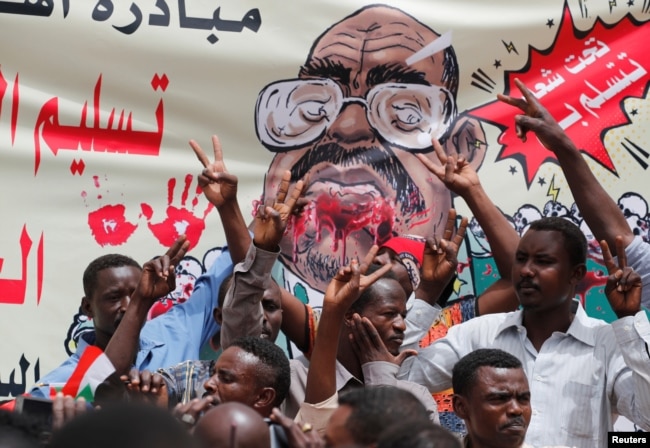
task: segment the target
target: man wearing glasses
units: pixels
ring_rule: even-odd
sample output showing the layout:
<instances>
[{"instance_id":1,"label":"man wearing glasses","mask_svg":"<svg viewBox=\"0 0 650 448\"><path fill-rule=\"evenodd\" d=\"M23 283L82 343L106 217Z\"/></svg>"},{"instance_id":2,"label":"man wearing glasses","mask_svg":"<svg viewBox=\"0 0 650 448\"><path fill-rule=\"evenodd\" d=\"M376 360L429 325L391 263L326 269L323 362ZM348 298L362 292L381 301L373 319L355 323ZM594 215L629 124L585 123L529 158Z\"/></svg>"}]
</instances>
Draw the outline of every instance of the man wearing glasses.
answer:
<instances>
[{"instance_id":1,"label":"man wearing glasses","mask_svg":"<svg viewBox=\"0 0 650 448\"><path fill-rule=\"evenodd\" d=\"M302 218L296 221L283 240L280 260L298 279L321 293L329 281L348 258L367 251L372 244L381 244L395 235L430 236L435 232L440 237L452 202L451 192L416 159L416 153L424 153L437 163L431 142L432 136L443 141L446 151L465 157L476 169L480 166L486 151L485 134L479 123L467 117L457 118L455 101L459 75L450 35L441 36L425 25L395 7L373 5L361 9L332 26L317 39L297 79L276 82L265 87L259 95L256 108L256 132L261 143L275 155L265 179L265 197L274 197L284 170L292 170L292 182L305 178L307 183L306 194L309 204Z\"/></svg>"}]
</instances>

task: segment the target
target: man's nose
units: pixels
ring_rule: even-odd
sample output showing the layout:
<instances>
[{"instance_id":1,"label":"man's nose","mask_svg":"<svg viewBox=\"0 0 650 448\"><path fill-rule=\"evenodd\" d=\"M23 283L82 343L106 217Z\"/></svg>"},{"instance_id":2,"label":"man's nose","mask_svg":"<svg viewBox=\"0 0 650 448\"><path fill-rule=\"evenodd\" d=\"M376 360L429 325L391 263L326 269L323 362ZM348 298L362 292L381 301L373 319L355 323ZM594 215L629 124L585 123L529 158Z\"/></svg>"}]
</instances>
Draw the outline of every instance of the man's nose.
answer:
<instances>
[{"instance_id":1,"label":"man's nose","mask_svg":"<svg viewBox=\"0 0 650 448\"><path fill-rule=\"evenodd\" d=\"M340 143L357 143L374 139L374 133L367 119L366 110L364 105L354 102L345 105L328 129L328 136L332 139Z\"/></svg>"},{"instance_id":2,"label":"man's nose","mask_svg":"<svg viewBox=\"0 0 650 448\"><path fill-rule=\"evenodd\" d=\"M404 318L400 314L397 319L393 322L393 328L398 331L404 333L406 329L406 326Z\"/></svg>"},{"instance_id":3,"label":"man's nose","mask_svg":"<svg viewBox=\"0 0 650 448\"><path fill-rule=\"evenodd\" d=\"M212 394L215 393L217 385L216 375L212 375L204 384L204 389L208 392Z\"/></svg>"},{"instance_id":4,"label":"man's nose","mask_svg":"<svg viewBox=\"0 0 650 448\"><path fill-rule=\"evenodd\" d=\"M530 261L526 261L528 262L523 263L520 269L519 273L520 277L532 277L536 274Z\"/></svg>"},{"instance_id":5,"label":"man's nose","mask_svg":"<svg viewBox=\"0 0 650 448\"><path fill-rule=\"evenodd\" d=\"M127 308L131 300L129 295L125 295L120 301L120 310L125 311L126 311Z\"/></svg>"},{"instance_id":6,"label":"man's nose","mask_svg":"<svg viewBox=\"0 0 650 448\"><path fill-rule=\"evenodd\" d=\"M509 405L507 411L509 415L514 416L519 416L523 414L523 408L519 402L518 400L513 398L513 399L509 401Z\"/></svg>"}]
</instances>

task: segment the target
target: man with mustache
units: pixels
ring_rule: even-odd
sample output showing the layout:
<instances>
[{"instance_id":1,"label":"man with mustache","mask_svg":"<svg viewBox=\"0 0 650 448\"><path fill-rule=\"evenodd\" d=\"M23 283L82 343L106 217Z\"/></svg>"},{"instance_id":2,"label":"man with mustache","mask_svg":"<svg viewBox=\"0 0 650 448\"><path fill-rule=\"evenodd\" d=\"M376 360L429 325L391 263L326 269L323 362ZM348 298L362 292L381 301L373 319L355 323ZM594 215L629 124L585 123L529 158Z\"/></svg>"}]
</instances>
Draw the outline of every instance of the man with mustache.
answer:
<instances>
[{"instance_id":1,"label":"man with mustache","mask_svg":"<svg viewBox=\"0 0 650 448\"><path fill-rule=\"evenodd\" d=\"M531 418L530 391L528 381L520 361L512 355L500 349L478 349L466 355L457 362L452 371L452 382L454 391L453 400L454 411L464 420L467 430L464 446L474 448L522 448L524 438Z\"/></svg>"},{"instance_id":2,"label":"man with mustache","mask_svg":"<svg viewBox=\"0 0 650 448\"><path fill-rule=\"evenodd\" d=\"M484 132L477 121L467 118L454 121L459 74L455 54L448 40L401 10L383 5L371 5L357 11L335 24L317 39L297 79L277 82L265 87L258 97L256 109L256 131L262 144L276 154L266 175L264 197L273 197L280 184L280 175L290 169L292 183L305 178L305 196L310 204L282 241L280 260L285 267L284 284L294 295L308 286L309 301L319 304L327 283L355 254L366 253L373 244L381 245L394 235L441 236L448 210L452 207L452 194L420 164L415 155L420 153L434 160L431 137L442 139L447 153L463 155L476 169L482 163L486 148Z\"/></svg>"},{"instance_id":3,"label":"man with mustache","mask_svg":"<svg viewBox=\"0 0 650 448\"><path fill-rule=\"evenodd\" d=\"M604 260L609 273L605 293L618 319L611 324L587 316L581 305L573 314L572 305L577 285L585 277L587 245L585 236L576 225L562 218L547 217L533 222L518 244L512 270L512 281L521 306L519 311L481 316L451 328L446 336L402 363L398 377L425 385L433 392L451 387L451 373L454 366L463 356L479 348L500 348L519 358L529 379L533 412L525 441L535 446L562 445L590 448L607 446L607 432L613 429L612 413L623 415L643 429L650 430L650 358L647 349L650 339L650 323L645 312L641 310L641 277L627 266L621 236L616 239L619 265L615 263L606 241L601 241Z\"/></svg>"}]
</instances>

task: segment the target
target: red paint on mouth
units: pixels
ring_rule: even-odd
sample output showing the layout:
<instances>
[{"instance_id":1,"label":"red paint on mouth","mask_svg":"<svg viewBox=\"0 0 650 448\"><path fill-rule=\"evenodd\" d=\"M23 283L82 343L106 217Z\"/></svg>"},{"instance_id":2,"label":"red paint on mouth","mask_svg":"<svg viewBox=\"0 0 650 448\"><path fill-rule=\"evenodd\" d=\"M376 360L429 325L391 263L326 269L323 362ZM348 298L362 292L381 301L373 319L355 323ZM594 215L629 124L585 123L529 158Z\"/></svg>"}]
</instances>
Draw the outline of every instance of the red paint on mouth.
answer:
<instances>
[{"instance_id":1,"label":"red paint on mouth","mask_svg":"<svg viewBox=\"0 0 650 448\"><path fill-rule=\"evenodd\" d=\"M376 198L370 195L349 193L342 195L322 194L316 198L310 211L316 225L316 237L319 242L325 229L333 235L333 242L332 252L338 252L341 246L341 264L345 264L346 244L346 239L352 233L366 228L372 235L375 243L388 237L392 232L394 224L394 206L384 198ZM304 228L297 224L294 229L295 235L300 235L301 228L304 233Z\"/></svg>"}]
</instances>

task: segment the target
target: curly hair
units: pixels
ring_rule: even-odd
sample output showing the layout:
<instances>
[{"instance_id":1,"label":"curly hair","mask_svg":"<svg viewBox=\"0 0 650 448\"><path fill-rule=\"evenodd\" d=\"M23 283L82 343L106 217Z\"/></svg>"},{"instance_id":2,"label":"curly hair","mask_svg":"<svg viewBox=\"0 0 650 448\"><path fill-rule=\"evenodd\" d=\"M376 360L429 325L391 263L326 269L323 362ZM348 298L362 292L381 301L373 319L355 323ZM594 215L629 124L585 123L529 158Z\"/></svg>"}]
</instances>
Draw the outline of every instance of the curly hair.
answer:
<instances>
[{"instance_id":1,"label":"curly hair","mask_svg":"<svg viewBox=\"0 0 650 448\"><path fill-rule=\"evenodd\" d=\"M544 217L531 223L528 231L554 231L562 234L564 241L564 245L571 261L572 265L585 264L587 259L587 241L583 232L573 223L566 219L558 217Z\"/></svg>"},{"instance_id":2,"label":"curly hair","mask_svg":"<svg viewBox=\"0 0 650 448\"><path fill-rule=\"evenodd\" d=\"M119 254L107 254L97 258L90 263L86 268L83 275L83 286L85 297L91 297L97 284L98 273L105 269L127 266L135 267L142 271L142 268L140 264L130 257Z\"/></svg>"},{"instance_id":3,"label":"curly hair","mask_svg":"<svg viewBox=\"0 0 650 448\"><path fill-rule=\"evenodd\" d=\"M478 374L478 370L482 367L486 367L516 369L522 368L522 364L520 360L511 354L499 349L483 348L485 349L478 349L462 357L454 366L452 370L452 386L454 393L463 396L467 396L476 382Z\"/></svg>"},{"instance_id":4,"label":"curly hair","mask_svg":"<svg viewBox=\"0 0 650 448\"><path fill-rule=\"evenodd\" d=\"M257 377L257 382L259 387L272 387L276 393L276 398L273 406L279 406L284 400L288 394L291 380L291 374L289 361L283 350L273 342L259 337L251 336L247 336L236 339L231 346L235 346L255 356L262 362Z\"/></svg>"}]
</instances>

